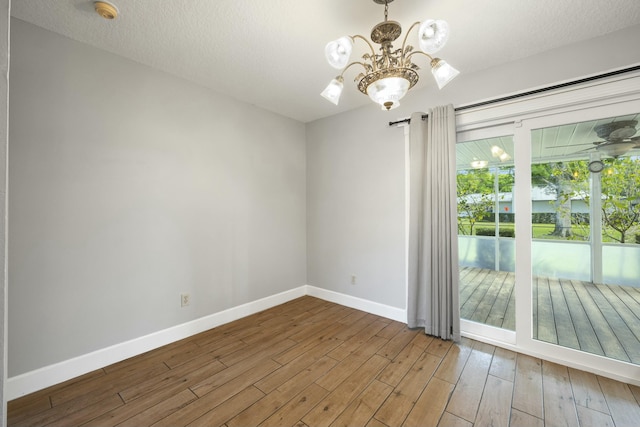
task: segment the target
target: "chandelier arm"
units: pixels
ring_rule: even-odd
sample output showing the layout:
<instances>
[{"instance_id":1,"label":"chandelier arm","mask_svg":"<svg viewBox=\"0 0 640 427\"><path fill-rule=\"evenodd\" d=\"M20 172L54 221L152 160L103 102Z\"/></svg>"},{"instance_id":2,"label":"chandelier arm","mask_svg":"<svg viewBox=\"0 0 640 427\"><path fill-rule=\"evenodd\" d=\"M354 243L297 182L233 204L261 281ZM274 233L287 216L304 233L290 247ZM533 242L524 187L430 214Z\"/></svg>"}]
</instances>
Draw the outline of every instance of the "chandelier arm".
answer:
<instances>
[{"instance_id":1,"label":"chandelier arm","mask_svg":"<svg viewBox=\"0 0 640 427\"><path fill-rule=\"evenodd\" d=\"M406 33L402 44L402 54L404 55L405 48L408 37L411 32L416 26L422 24L420 23L422 22L418 21L414 23L413 23L409 29Z\"/></svg>"},{"instance_id":2,"label":"chandelier arm","mask_svg":"<svg viewBox=\"0 0 640 427\"><path fill-rule=\"evenodd\" d=\"M361 62L357 62L357 61L349 64L343 69L339 77L343 77L344 73L352 66L357 65L361 65L365 70L366 71L367 69L365 64Z\"/></svg>"},{"instance_id":3,"label":"chandelier arm","mask_svg":"<svg viewBox=\"0 0 640 427\"><path fill-rule=\"evenodd\" d=\"M372 44L363 36L359 35L355 35L350 37L355 40L357 38L362 39L369 47L370 48L372 57L375 57L375 50Z\"/></svg>"},{"instance_id":4,"label":"chandelier arm","mask_svg":"<svg viewBox=\"0 0 640 427\"><path fill-rule=\"evenodd\" d=\"M427 57L432 61L435 59L430 55L422 51L414 51L407 55L405 59L407 61L415 54L421 54Z\"/></svg>"}]
</instances>

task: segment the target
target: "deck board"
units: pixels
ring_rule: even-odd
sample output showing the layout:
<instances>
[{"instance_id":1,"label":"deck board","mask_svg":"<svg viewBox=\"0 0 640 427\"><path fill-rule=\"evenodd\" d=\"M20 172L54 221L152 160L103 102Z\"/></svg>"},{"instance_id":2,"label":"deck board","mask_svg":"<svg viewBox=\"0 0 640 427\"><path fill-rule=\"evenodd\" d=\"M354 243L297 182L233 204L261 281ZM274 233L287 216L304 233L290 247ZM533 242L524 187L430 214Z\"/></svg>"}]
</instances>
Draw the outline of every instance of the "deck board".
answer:
<instances>
[{"instance_id":1,"label":"deck board","mask_svg":"<svg viewBox=\"0 0 640 427\"><path fill-rule=\"evenodd\" d=\"M532 291L533 338L539 340L640 365L640 288L616 285L595 285L589 282L545 277L534 277ZM461 318L510 330L515 330L515 312L514 273L467 267L460 268L460 296Z\"/></svg>"}]
</instances>

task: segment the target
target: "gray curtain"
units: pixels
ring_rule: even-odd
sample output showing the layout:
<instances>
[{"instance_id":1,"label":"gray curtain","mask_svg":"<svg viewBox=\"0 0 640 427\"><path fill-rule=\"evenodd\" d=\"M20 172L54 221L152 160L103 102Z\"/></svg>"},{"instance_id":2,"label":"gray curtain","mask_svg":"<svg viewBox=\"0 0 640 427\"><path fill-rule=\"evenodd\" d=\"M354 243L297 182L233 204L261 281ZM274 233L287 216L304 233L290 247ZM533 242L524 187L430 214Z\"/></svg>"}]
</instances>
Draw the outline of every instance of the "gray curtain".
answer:
<instances>
[{"instance_id":1,"label":"gray curtain","mask_svg":"<svg viewBox=\"0 0 640 427\"><path fill-rule=\"evenodd\" d=\"M459 279L458 260L455 150L456 135L455 126L455 115L452 105L431 109L426 120L422 119L423 113L413 113L410 123L410 190L408 284L408 326L424 328L426 334L446 339L460 340Z\"/></svg>"}]
</instances>

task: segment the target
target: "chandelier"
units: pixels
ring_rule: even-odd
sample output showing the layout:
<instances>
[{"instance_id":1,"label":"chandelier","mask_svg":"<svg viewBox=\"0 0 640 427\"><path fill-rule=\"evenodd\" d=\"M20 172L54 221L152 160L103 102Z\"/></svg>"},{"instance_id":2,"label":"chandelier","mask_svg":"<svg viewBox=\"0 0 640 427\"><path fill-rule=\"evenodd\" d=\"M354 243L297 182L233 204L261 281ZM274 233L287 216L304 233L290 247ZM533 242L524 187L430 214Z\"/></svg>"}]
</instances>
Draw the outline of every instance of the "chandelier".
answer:
<instances>
[{"instance_id":1,"label":"chandelier","mask_svg":"<svg viewBox=\"0 0 640 427\"><path fill-rule=\"evenodd\" d=\"M389 110L400 106L399 102L417 82L419 78L417 71L419 67L412 62L413 55L420 54L429 58L432 73L440 90L460 73L443 60L432 56L443 47L449 36L448 24L444 21L430 19L423 22L415 22L405 36L401 48L394 50L392 44L401 34L401 27L398 22L388 20L388 4L394 0L372 0L378 4L384 4L384 21L374 26L371 32L371 40L380 46L380 54L376 54L374 46L362 35L345 36L327 44L325 50L326 59L332 67L342 70L339 76L333 79L321 95L331 102L337 105L343 89L344 74L346 70L355 65L361 66L364 70L355 79L359 90L370 97L372 101L381 105L383 110ZM362 55L362 61L355 61L348 64L355 39L360 39L367 43L371 51ZM406 44L408 36L419 24L418 34L420 51L414 51L412 46Z\"/></svg>"}]
</instances>

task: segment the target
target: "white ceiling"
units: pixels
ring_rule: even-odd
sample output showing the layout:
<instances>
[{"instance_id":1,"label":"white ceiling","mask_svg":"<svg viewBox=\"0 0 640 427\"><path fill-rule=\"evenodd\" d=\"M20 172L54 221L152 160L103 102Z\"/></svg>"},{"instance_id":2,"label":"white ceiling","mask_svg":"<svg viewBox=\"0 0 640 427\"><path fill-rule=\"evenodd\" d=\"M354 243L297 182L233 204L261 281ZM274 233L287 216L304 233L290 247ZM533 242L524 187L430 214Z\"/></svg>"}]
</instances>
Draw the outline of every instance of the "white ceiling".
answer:
<instances>
[{"instance_id":1,"label":"white ceiling","mask_svg":"<svg viewBox=\"0 0 640 427\"><path fill-rule=\"evenodd\" d=\"M13 0L11 7L13 16L52 31L181 77L244 101L303 122L307 122L371 103L350 82L358 72L345 74L345 90L338 108L318 95L338 72L324 61L324 47L327 42L344 35L360 34L369 38L371 28L383 19L383 6L366 0L114 0L121 14L115 21L107 21L94 13L92 0ZM413 22L431 18L448 20L452 34L448 43L438 55L466 74L568 44L595 37L640 23L640 0L396 0L389 5L389 19L400 21L405 31ZM431 78L422 78L417 87L435 84ZM353 57L364 53L364 47L357 44ZM410 39L417 46L415 33ZM418 58L418 65L427 68Z\"/></svg>"}]
</instances>

